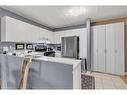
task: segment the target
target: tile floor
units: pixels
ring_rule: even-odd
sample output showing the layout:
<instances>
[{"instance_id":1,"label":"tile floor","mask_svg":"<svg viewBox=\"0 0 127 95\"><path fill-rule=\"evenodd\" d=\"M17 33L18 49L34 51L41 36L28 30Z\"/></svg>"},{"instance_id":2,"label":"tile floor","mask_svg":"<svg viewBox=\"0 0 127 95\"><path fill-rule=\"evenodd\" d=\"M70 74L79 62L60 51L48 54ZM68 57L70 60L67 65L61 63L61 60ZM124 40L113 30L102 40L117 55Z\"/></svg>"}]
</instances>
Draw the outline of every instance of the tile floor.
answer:
<instances>
[{"instance_id":1,"label":"tile floor","mask_svg":"<svg viewBox=\"0 0 127 95\"><path fill-rule=\"evenodd\" d=\"M126 75L121 77L127 85L127 75Z\"/></svg>"},{"instance_id":2,"label":"tile floor","mask_svg":"<svg viewBox=\"0 0 127 95\"><path fill-rule=\"evenodd\" d=\"M91 72L86 72L88 73L82 73L85 74L90 75L95 77L95 89L127 89L127 84L125 84L125 82L120 78L122 77L118 76L107 74L95 72L89 73Z\"/></svg>"}]
</instances>

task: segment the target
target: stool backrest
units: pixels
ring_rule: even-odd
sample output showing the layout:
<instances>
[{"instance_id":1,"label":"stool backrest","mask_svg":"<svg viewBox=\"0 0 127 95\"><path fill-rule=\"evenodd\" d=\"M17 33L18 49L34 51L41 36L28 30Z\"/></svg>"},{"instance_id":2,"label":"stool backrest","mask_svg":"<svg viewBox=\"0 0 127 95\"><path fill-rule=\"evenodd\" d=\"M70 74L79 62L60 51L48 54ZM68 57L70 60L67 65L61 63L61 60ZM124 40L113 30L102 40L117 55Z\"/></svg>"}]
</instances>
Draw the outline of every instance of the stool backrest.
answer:
<instances>
[{"instance_id":1,"label":"stool backrest","mask_svg":"<svg viewBox=\"0 0 127 95\"><path fill-rule=\"evenodd\" d=\"M28 57L30 58L26 58L24 59L21 71L21 78L19 86L19 89L26 89L27 84L27 80L29 71L30 64L32 63L32 58Z\"/></svg>"}]
</instances>

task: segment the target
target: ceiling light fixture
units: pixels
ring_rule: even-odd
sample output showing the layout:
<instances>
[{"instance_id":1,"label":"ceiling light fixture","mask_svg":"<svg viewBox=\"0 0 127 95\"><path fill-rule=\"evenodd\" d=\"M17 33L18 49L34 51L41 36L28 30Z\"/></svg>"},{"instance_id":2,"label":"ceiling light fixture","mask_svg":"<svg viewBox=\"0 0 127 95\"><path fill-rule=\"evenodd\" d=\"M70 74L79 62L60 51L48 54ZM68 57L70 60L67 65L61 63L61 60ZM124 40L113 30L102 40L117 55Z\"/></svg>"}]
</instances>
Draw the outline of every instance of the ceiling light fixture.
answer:
<instances>
[{"instance_id":1,"label":"ceiling light fixture","mask_svg":"<svg viewBox=\"0 0 127 95\"><path fill-rule=\"evenodd\" d=\"M86 8L84 7L73 7L69 9L66 14L68 16L72 16L76 17L82 15L84 15L86 12Z\"/></svg>"}]
</instances>

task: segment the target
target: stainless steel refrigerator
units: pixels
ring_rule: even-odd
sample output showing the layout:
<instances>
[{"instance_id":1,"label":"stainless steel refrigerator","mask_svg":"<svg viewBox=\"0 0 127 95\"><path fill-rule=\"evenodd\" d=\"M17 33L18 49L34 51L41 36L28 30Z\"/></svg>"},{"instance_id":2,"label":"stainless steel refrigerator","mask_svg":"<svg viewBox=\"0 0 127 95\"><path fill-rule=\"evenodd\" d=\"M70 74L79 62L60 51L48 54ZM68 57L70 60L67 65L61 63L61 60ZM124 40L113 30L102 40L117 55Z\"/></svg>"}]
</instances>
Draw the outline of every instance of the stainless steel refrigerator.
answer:
<instances>
[{"instance_id":1,"label":"stainless steel refrigerator","mask_svg":"<svg viewBox=\"0 0 127 95\"><path fill-rule=\"evenodd\" d=\"M63 37L61 38L62 42L62 57L74 58L78 59L79 57L79 37L77 36L73 36L69 37Z\"/></svg>"}]
</instances>

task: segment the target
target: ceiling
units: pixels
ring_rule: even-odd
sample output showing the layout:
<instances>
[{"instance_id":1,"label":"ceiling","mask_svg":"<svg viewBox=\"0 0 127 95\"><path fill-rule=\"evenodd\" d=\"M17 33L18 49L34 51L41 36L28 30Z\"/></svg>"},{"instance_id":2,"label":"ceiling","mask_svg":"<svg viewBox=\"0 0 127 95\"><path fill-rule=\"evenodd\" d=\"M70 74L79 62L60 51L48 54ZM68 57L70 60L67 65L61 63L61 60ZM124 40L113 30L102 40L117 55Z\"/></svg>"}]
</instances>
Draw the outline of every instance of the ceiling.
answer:
<instances>
[{"instance_id":1,"label":"ceiling","mask_svg":"<svg viewBox=\"0 0 127 95\"><path fill-rule=\"evenodd\" d=\"M48 27L52 28L52 29L64 27L76 25L85 24L86 19L89 18L93 21L97 21L110 19L114 18L127 17L127 6L0 6L5 9L13 12L24 17L32 20ZM84 8L83 12L78 10L76 10L80 8Z\"/></svg>"}]
</instances>

